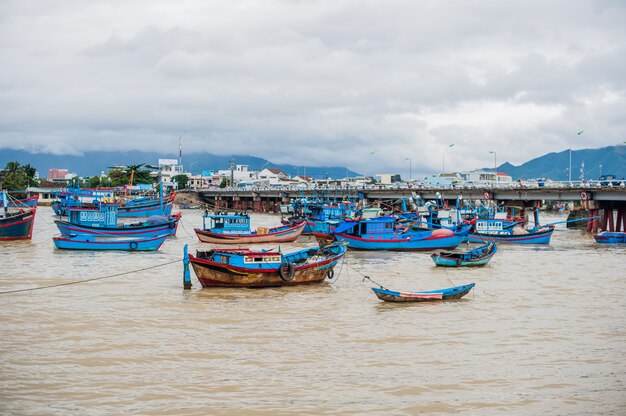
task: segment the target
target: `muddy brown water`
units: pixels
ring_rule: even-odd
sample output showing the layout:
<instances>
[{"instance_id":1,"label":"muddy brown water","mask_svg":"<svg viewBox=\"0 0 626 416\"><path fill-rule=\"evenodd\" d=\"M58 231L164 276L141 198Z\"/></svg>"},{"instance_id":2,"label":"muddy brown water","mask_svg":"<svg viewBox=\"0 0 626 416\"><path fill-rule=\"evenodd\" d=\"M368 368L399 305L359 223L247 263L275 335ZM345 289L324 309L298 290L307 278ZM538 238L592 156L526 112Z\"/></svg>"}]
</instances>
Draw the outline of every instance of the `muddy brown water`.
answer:
<instances>
[{"instance_id":1,"label":"muddy brown water","mask_svg":"<svg viewBox=\"0 0 626 416\"><path fill-rule=\"evenodd\" d=\"M51 237L57 234L50 208L38 209L34 238L29 242L3 242L0 247L0 291L46 286L141 270L95 281L35 291L0 295L0 414L33 415L258 415L419 414L626 414L626 352L625 247L598 246L589 235L558 225L550 246L502 246L489 265L480 269L436 269L427 253L373 252L349 252L344 263L337 266L335 282L317 286L263 289L201 289L192 272L193 290L182 290L182 246L188 243L191 250L206 247L193 234L193 227L201 225L201 211L185 210L178 234L153 253L55 251ZM429 290L476 281L476 288L460 301L419 304L388 304L377 299L362 275L367 275L389 288L400 290ZM278 216L253 214L253 226L277 225ZM314 240L302 236L296 243L279 246L284 251L315 245ZM544 222L565 220L565 216L543 216Z\"/></svg>"}]
</instances>

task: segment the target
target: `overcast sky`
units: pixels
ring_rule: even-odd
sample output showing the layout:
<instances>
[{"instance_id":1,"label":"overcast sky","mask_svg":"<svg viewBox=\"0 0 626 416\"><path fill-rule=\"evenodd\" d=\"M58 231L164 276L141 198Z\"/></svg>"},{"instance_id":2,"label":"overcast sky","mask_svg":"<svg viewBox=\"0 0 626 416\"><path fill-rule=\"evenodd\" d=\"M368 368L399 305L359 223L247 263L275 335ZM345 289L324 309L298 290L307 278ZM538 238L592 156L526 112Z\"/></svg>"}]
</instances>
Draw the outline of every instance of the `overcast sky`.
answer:
<instances>
[{"instance_id":1,"label":"overcast sky","mask_svg":"<svg viewBox=\"0 0 626 416\"><path fill-rule=\"evenodd\" d=\"M413 172L440 172L444 158L447 171L493 166L495 151L498 165L507 160L515 165L552 151L601 147L626 141L626 1L369 1L365 0L259 1L150 0L144 1L2 1L0 8L0 146L64 154L95 150L152 150L177 153L179 136L183 136L184 152L206 151L218 154L251 154L279 163L305 165L341 165L368 174L383 172L408 173L410 158Z\"/></svg>"}]
</instances>

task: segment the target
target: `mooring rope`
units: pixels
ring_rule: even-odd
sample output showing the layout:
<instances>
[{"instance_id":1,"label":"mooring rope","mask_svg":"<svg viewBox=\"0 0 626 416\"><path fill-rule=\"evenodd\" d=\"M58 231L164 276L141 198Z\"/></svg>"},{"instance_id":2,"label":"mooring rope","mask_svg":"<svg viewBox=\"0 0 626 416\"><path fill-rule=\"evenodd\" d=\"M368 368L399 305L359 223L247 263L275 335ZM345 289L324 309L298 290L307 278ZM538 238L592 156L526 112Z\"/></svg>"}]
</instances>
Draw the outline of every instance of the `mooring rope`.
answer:
<instances>
[{"instance_id":1,"label":"mooring rope","mask_svg":"<svg viewBox=\"0 0 626 416\"><path fill-rule=\"evenodd\" d=\"M67 282L53 285L34 287L36 288L30 288L13 290L0 292L0 295L22 292L30 292L38 290L46 289L77 284L83 283L115 277L152 269L176 263L182 261L182 259L178 259L173 261L143 268L124 272L117 273L115 274L77 281Z\"/></svg>"}]
</instances>

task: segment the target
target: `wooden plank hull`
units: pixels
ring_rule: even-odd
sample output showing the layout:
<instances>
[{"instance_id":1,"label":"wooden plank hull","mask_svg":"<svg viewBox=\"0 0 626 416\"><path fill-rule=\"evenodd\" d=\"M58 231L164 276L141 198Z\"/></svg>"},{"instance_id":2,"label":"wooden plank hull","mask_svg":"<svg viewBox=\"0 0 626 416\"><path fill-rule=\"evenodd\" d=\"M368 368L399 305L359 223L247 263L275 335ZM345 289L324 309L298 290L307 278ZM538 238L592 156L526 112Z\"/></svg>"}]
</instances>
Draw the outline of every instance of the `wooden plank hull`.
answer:
<instances>
[{"instance_id":1,"label":"wooden plank hull","mask_svg":"<svg viewBox=\"0 0 626 416\"><path fill-rule=\"evenodd\" d=\"M267 243L274 243L293 242L299 237L304 229L306 222L301 222L294 226L274 232L270 232L266 234L250 233L252 234L225 234L202 230L197 228L194 229L200 241L208 243L221 244L244 244Z\"/></svg>"},{"instance_id":2,"label":"wooden plank hull","mask_svg":"<svg viewBox=\"0 0 626 416\"><path fill-rule=\"evenodd\" d=\"M377 297L382 300L389 302L424 302L459 299L466 295L475 286L475 283L443 289L423 292L403 292L391 291L386 289L372 288Z\"/></svg>"},{"instance_id":3,"label":"wooden plank hull","mask_svg":"<svg viewBox=\"0 0 626 416\"><path fill-rule=\"evenodd\" d=\"M11 215L9 217L0 219L0 240L12 240L31 239L32 235L35 216L36 212L36 207L28 211Z\"/></svg>"},{"instance_id":4,"label":"wooden plank hull","mask_svg":"<svg viewBox=\"0 0 626 416\"><path fill-rule=\"evenodd\" d=\"M279 269L280 265L257 264L245 266L240 266L222 263L211 259L199 258L189 254L189 260L198 280L204 288L215 287L257 288L317 284L322 283L326 277L333 278L333 269L345 253L345 246L338 251L317 261L293 264L293 275L291 280L284 280L281 276Z\"/></svg>"}]
</instances>

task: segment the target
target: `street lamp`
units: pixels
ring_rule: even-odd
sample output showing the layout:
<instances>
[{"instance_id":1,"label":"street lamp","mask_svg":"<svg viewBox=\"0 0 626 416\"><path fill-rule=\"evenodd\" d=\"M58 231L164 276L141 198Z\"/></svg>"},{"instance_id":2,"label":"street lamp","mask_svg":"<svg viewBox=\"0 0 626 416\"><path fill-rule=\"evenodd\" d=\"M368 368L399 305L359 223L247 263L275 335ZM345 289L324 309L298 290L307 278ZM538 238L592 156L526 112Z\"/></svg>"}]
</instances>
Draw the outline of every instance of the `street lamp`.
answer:
<instances>
[{"instance_id":1,"label":"street lamp","mask_svg":"<svg viewBox=\"0 0 626 416\"><path fill-rule=\"evenodd\" d=\"M448 147L444 148L442 156L442 176L445 172L445 152L448 148L452 148L455 144L450 144Z\"/></svg>"},{"instance_id":2,"label":"street lamp","mask_svg":"<svg viewBox=\"0 0 626 416\"><path fill-rule=\"evenodd\" d=\"M409 174L410 172L409 179L410 181L412 178L412 160L410 158L406 158L404 159L409 161L410 169Z\"/></svg>"}]
</instances>

